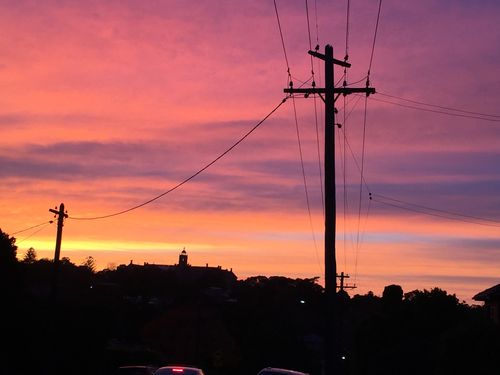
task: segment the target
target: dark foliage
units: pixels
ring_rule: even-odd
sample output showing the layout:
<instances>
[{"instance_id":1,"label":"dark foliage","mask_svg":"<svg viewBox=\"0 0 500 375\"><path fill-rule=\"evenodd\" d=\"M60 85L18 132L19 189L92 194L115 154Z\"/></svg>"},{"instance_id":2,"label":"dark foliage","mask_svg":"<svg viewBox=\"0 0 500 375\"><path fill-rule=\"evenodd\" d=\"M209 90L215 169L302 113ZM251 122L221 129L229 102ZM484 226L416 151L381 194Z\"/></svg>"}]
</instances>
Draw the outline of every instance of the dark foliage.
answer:
<instances>
[{"instance_id":1,"label":"dark foliage","mask_svg":"<svg viewBox=\"0 0 500 375\"><path fill-rule=\"evenodd\" d=\"M205 369L208 375L254 375L265 366L290 368L317 375L321 373L323 351L324 311L323 290L314 279L296 279L258 276L231 283L215 271L195 280L183 278L182 274L171 269L163 270L153 266L120 266L115 270L95 272L88 266L76 266L67 258L62 259L59 269L58 294L53 295L53 262L46 259L18 262L8 255L2 267L9 270L9 281L3 289L2 336L8 348L0 353L3 372L19 374L111 374L119 365L162 365L176 363L191 364ZM494 373L499 368L500 336L499 327L490 322L483 309L460 303L455 296L437 288L423 291L417 290L404 294L400 286L388 285L380 298L371 293L350 298L346 293L339 300L342 307L342 346L345 353L347 374L353 375L376 374L421 374ZM15 253L15 240L1 232L11 255Z\"/></svg>"}]
</instances>

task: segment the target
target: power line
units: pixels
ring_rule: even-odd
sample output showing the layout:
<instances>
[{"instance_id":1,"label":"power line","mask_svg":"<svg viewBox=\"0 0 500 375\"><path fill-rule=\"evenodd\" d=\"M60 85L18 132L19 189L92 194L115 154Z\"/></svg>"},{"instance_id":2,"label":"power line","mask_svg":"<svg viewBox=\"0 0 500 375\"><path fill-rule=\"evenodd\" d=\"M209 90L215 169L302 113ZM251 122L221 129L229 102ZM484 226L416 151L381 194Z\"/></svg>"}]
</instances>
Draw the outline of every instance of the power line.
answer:
<instances>
[{"instance_id":1,"label":"power line","mask_svg":"<svg viewBox=\"0 0 500 375\"><path fill-rule=\"evenodd\" d=\"M374 34L370 59L368 71L367 76L368 76L367 81L367 88L369 85L369 78L371 70L373 60L375 45L378 31L379 21L380 17L382 0L379 0L379 3L377 16L375 29Z\"/></svg>"},{"instance_id":2,"label":"power line","mask_svg":"<svg viewBox=\"0 0 500 375\"><path fill-rule=\"evenodd\" d=\"M365 147L366 134L367 112L367 104L369 98L365 97L364 113L363 126L362 147L361 162L360 179L359 184L358 219L357 235L356 240L356 258L359 252L360 236L361 214L361 208L363 188L364 174Z\"/></svg>"},{"instance_id":3,"label":"power line","mask_svg":"<svg viewBox=\"0 0 500 375\"><path fill-rule=\"evenodd\" d=\"M347 136L346 138L347 123L344 118L342 126L337 126L337 134L336 139L338 147L337 151L340 162L342 179L343 213L343 221L342 234L343 238L342 245L344 261L344 270L347 270L347 244L350 244L354 249L354 237L348 227L349 222L347 218L350 211L350 207L348 198L347 181L347 161L346 148ZM348 233L350 234L348 239Z\"/></svg>"},{"instance_id":4,"label":"power line","mask_svg":"<svg viewBox=\"0 0 500 375\"><path fill-rule=\"evenodd\" d=\"M347 226L347 218L348 204L346 184L347 167L346 160L346 134L348 125L347 120L347 96L343 96L343 123L344 131L341 133L340 129L337 131L343 135L342 152L342 164L343 200L343 207L344 231L343 235L344 269L345 271L347 268L346 242ZM350 15L350 0L347 0L346 15L345 47L344 61L347 62L349 58L349 37ZM342 79L343 81L343 87L347 87L348 75L347 67L344 67Z\"/></svg>"},{"instance_id":5,"label":"power line","mask_svg":"<svg viewBox=\"0 0 500 375\"><path fill-rule=\"evenodd\" d=\"M325 212L325 204L324 199L322 165L321 160L320 143L319 132L318 117L317 102L317 98L315 94L313 98L314 106L315 121L316 141L316 147L318 163L318 169L319 173L321 201L322 201L323 216L324 218Z\"/></svg>"},{"instance_id":6,"label":"power line","mask_svg":"<svg viewBox=\"0 0 500 375\"><path fill-rule=\"evenodd\" d=\"M468 215L446 210L434 208L405 201L384 195L372 193L370 188L364 177L362 179L365 186L369 193L370 200L383 204L394 207L428 215L433 216L456 220L460 220L466 222L481 225L500 227L500 220L489 219L477 216ZM360 170L360 166L348 141L346 143L351 153L354 162L359 171ZM393 202L391 203L381 200L383 199ZM433 211L437 213L427 212L429 211ZM477 221L487 222L483 223Z\"/></svg>"},{"instance_id":7,"label":"power line","mask_svg":"<svg viewBox=\"0 0 500 375\"><path fill-rule=\"evenodd\" d=\"M276 1L277 0L273 0L274 4L275 12L278 26L282 45L285 61L286 63L288 76L289 80L289 84L291 84L291 75L289 63L286 51L286 49L283 34L277 6Z\"/></svg>"},{"instance_id":8,"label":"power line","mask_svg":"<svg viewBox=\"0 0 500 375\"><path fill-rule=\"evenodd\" d=\"M305 1L306 14L307 24L308 37L309 45L309 50L312 50L312 43L310 26L309 13L308 1L306 0ZM311 54L310 57L311 70L312 78L312 87L316 87L315 76L314 66L313 57ZM316 52L319 48L319 45L316 45Z\"/></svg>"},{"instance_id":9,"label":"power line","mask_svg":"<svg viewBox=\"0 0 500 375\"><path fill-rule=\"evenodd\" d=\"M490 219L476 216L468 215L446 210L434 208L409 202L379 194L370 193L371 199L380 203L398 207L398 208L405 209L412 211L445 218L449 219L458 220L470 223L489 226L500 227L500 220ZM382 201L387 200L393 202L392 204ZM383 199L381 200L376 199L376 197ZM426 212L431 211L433 212Z\"/></svg>"},{"instance_id":10,"label":"power line","mask_svg":"<svg viewBox=\"0 0 500 375\"><path fill-rule=\"evenodd\" d=\"M368 205L365 218L365 222L363 228L363 234L361 235L361 239L360 244L363 240L364 236L367 225L368 218L370 214L371 202L371 200L368 200ZM356 285L358 268L359 252L359 250L360 246L356 248L355 264L354 271L354 285Z\"/></svg>"},{"instance_id":11,"label":"power line","mask_svg":"<svg viewBox=\"0 0 500 375\"><path fill-rule=\"evenodd\" d=\"M235 143L214 159L196 172L191 175L173 187L166 191L142 203L127 209L110 214L92 217L74 217L70 216L69 219L78 220L95 220L108 218L127 213L147 205L155 201L172 192L196 177L214 164L230 152L252 133L273 114L284 104L288 97L284 97L278 105L273 108L269 113L252 128L239 139Z\"/></svg>"},{"instance_id":12,"label":"power line","mask_svg":"<svg viewBox=\"0 0 500 375\"><path fill-rule=\"evenodd\" d=\"M401 96L392 95L378 91L377 90L377 94L395 99L396 99L416 104L432 107L446 110L450 111L459 112L467 114L489 117L500 118L500 115L489 114L485 113L469 111L440 105L428 103L411 99L400 97Z\"/></svg>"},{"instance_id":13,"label":"power line","mask_svg":"<svg viewBox=\"0 0 500 375\"><path fill-rule=\"evenodd\" d=\"M308 2L309 1L305 0L306 15L307 21L307 26L309 45L309 49L312 50L312 43L310 26L309 15L309 11ZM311 58L311 65L313 65L312 60L312 55Z\"/></svg>"},{"instance_id":14,"label":"power line","mask_svg":"<svg viewBox=\"0 0 500 375\"><path fill-rule=\"evenodd\" d=\"M414 212L432 216L461 221L474 224L486 226L500 227L500 220L496 220L477 216L463 214L446 210L434 208L405 201L380 194L372 193L370 187L363 176L362 180L369 193L370 200L389 206ZM351 153L354 162L359 171L360 170L360 166L348 141L346 143ZM384 201L384 199L391 202L391 203Z\"/></svg>"},{"instance_id":15,"label":"power line","mask_svg":"<svg viewBox=\"0 0 500 375\"><path fill-rule=\"evenodd\" d=\"M346 25L345 44L345 55L344 60L347 61L349 57L348 53L349 47L349 36L350 16L350 0L347 0L346 19Z\"/></svg>"},{"instance_id":16,"label":"power line","mask_svg":"<svg viewBox=\"0 0 500 375\"><path fill-rule=\"evenodd\" d=\"M339 145L342 145L342 152L340 153L342 160L341 159L342 171L343 195L343 217L344 221L343 234L344 271L347 269L346 239L347 233L347 220L348 204L346 184L347 166L346 159L347 161L346 152L346 134L348 125L347 118L347 106L348 102L347 96L343 96L343 125L344 130L342 133L340 127L338 129L338 133L343 135L343 142L341 144L339 139ZM346 13L345 49L344 61L347 62L349 58L349 41L350 19L350 0L347 0ZM344 67L343 74L341 78L343 87L347 87L348 75L347 67Z\"/></svg>"},{"instance_id":17,"label":"power line","mask_svg":"<svg viewBox=\"0 0 500 375\"><path fill-rule=\"evenodd\" d=\"M43 225L50 224L54 222L52 221L45 221L41 223L30 227L28 228L23 229L15 232L10 235L14 235L33 229L39 227Z\"/></svg>"},{"instance_id":18,"label":"power line","mask_svg":"<svg viewBox=\"0 0 500 375\"><path fill-rule=\"evenodd\" d=\"M364 77L354 82L351 82L347 84L345 85L348 86L354 85L366 80L368 76L364 76ZM378 91L377 92L378 94Z\"/></svg>"},{"instance_id":19,"label":"power line","mask_svg":"<svg viewBox=\"0 0 500 375\"><path fill-rule=\"evenodd\" d=\"M434 113L442 114L450 116L458 117L475 119L484 121L495 122L500 122L500 119L496 119L477 116L457 113L448 112L444 111L425 108L409 105L399 103L387 100L370 97L370 100L381 102L398 106L411 109L417 110Z\"/></svg>"},{"instance_id":20,"label":"power line","mask_svg":"<svg viewBox=\"0 0 500 375\"><path fill-rule=\"evenodd\" d=\"M318 166L319 176L320 182L321 196L323 212L324 217L324 201L323 184L323 180L321 164L320 144L319 135L318 117L317 104L317 97L315 94L313 97L314 107L316 139ZM312 43L310 26L309 13L308 1L305 0L306 13L307 23L307 27L309 43L309 50L312 50ZM312 82L312 87L316 87L315 75L314 66L313 56L311 54L310 56L311 72L313 81ZM316 25L316 31L317 29L317 20L316 3L315 1ZM317 44L315 49L318 50L319 48L319 44ZM318 38L318 34L316 37Z\"/></svg>"},{"instance_id":21,"label":"power line","mask_svg":"<svg viewBox=\"0 0 500 375\"><path fill-rule=\"evenodd\" d=\"M41 225L43 225L42 227L37 230L21 240L17 241L16 240L16 245L17 245L23 242L32 237L38 233L43 230L49 225L53 223L53 221L49 221L33 227L29 229L35 228Z\"/></svg>"},{"instance_id":22,"label":"power line","mask_svg":"<svg viewBox=\"0 0 500 375\"><path fill-rule=\"evenodd\" d=\"M315 0L314 9L315 7L315 20L316 38L316 44L319 48L319 29L318 22L317 5L317 1Z\"/></svg>"},{"instance_id":23,"label":"power line","mask_svg":"<svg viewBox=\"0 0 500 375\"><path fill-rule=\"evenodd\" d=\"M317 261L319 266L320 264L317 245L313 223L312 218L308 189L307 185L307 181L304 164L299 128L298 119L295 101L295 97L292 97L293 109L296 131L299 152L301 165L301 168L303 179L304 188L310 224L312 235L316 256Z\"/></svg>"},{"instance_id":24,"label":"power line","mask_svg":"<svg viewBox=\"0 0 500 375\"><path fill-rule=\"evenodd\" d=\"M300 83L300 87L302 87L306 85L311 81L315 82L314 81L314 76L312 75L306 80L305 81L298 78L294 76L291 76L289 77Z\"/></svg>"}]
</instances>

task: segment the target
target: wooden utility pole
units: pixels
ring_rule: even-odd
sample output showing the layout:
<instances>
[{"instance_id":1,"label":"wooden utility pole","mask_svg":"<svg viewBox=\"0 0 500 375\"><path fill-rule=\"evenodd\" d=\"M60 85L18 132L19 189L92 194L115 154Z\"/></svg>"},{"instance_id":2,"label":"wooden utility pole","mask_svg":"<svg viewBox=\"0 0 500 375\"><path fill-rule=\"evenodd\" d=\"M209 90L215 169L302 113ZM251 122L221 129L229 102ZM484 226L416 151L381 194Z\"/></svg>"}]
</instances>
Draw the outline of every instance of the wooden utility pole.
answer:
<instances>
[{"instance_id":1,"label":"wooden utility pole","mask_svg":"<svg viewBox=\"0 0 500 375\"><path fill-rule=\"evenodd\" d=\"M343 292L346 289L354 289L357 287L354 285L348 285L344 283L344 280L350 278L350 276L345 274L343 273L345 272L341 272L341 274L336 277L340 279L340 281L339 292Z\"/></svg>"},{"instance_id":2,"label":"wooden utility pole","mask_svg":"<svg viewBox=\"0 0 500 375\"><path fill-rule=\"evenodd\" d=\"M58 275L59 270L60 254L61 245L62 237L62 231L64 223L64 219L68 217L67 213L65 212L65 208L64 203L61 203L58 211L57 209L49 209L49 211L55 214L58 218L57 232L56 241L55 252L53 264L53 269L52 292L52 297L55 299L57 295Z\"/></svg>"},{"instance_id":3,"label":"wooden utility pole","mask_svg":"<svg viewBox=\"0 0 500 375\"><path fill-rule=\"evenodd\" d=\"M341 361L342 356L339 339L340 325L336 294L336 251L335 247L336 231L336 194L335 171L335 102L340 94L345 95L356 93L363 93L367 95L375 93L375 89L367 87L363 88L349 88L344 86L340 88L335 88L334 77L334 65L339 65L348 68L352 64L333 58L333 46L325 45L325 55L309 50L309 54L324 61L325 67L325 88L292 88L284 89L285 93L293 94L300 93L307 95L312 94L319 94L325 102L325 149L324 153L325 197L325 232L324 237L325 255L325 290L326 304L325 351L324 355L325 367L325 375L339 375L342 370ZM324 93L324 98L320 95Z\"/></svg>"}]
</instances>

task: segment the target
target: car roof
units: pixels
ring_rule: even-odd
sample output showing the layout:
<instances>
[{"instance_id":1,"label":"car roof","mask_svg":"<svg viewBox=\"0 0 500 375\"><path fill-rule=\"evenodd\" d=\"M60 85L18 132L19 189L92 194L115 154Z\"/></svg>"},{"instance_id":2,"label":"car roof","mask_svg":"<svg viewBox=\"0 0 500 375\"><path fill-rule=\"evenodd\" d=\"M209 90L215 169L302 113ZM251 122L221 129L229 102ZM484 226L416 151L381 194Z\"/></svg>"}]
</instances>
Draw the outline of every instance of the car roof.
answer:
<instances>
[{"instance_id":1,"label":"car roof","mask_svg":"<svg viewBox=\"0 0 500 375\"><path fill-rule=\"evenodd\" d=\"M272 367L267 367L258 372L261 373L265 373L265 372L281 374L300 375L306 374L306 373L298 371L288 369Z\"/></svg>"},{"instance_id":2,"label":"car roof","mask_svg":"<svg viewBox=\"0 0 500 375\"><path fill-rule=\"evenodd\" d=\"M127 365L125 366L120 366L116 371L117 374L128 374L132 375L134 374L138 375L153 374L157 367L145 365Z\"/></svg>"},{"instance_id":3,"label":"car roof","mask_svg":"<svg viewBox=\"0 0 500 375\"><path fill-rule=\"evenodd\" d=\"M182 370L182 371L186 370L187 373L195 373L202 374L204 373L202 369L196 367L188 366L182 366L171 365L167 366L163 366L159 368L156 370L156 374L173 372L175 373L177 369L178 370Z\"/></svg>"}]
</instances>

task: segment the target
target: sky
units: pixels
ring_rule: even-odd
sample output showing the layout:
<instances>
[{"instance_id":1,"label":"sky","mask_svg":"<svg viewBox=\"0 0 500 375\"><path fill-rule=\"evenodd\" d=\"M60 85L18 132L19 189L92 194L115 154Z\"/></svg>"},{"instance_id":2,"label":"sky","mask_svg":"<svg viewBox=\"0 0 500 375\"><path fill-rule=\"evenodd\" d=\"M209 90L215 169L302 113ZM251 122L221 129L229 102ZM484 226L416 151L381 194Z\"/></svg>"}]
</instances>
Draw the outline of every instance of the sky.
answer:
<instances>
[{"instance_id":1,"label":"sky","mask_svg":"<svg viewBox=\"0 0 500 375\"><path fill-rule=\"evenodd\" d=\"M19 259L32 246L40 257L54 257L56 225L49 210L64 202L69 216L64 225L61 255L80 265L88 255L95 258L98 270L133 263L175 264L183 247L187 250L190 264L216 266L232 270L241 279L258 275L324 279L324 214L322 202L324 107L321 97L293 97L282 103L290 75L295 87L323 86L323 64L306 53L311 47L333 45L335 58L343 60L347 52L351 66L344 78L351 87L365 87L367 74L377 94L369 96L353 95L337 98L336 160L337 196L337 270L350 275L349 283L358 286L349 294L382 293L385 285L398 284L407 292L439 287L472 304L473 295L500 282L500 4L496 1L383 1L377 26L378 1L224 1L1 1L0 9L0 207L3 213L0 228L17 239ZM189 178L187 182L155 201L122 214L95 220L133 208L163 194ZM342 84L344 72L340 66L335 71L335 80ZM277 107L250 135L239 141Z\"/></svg>"}]
</instances>

